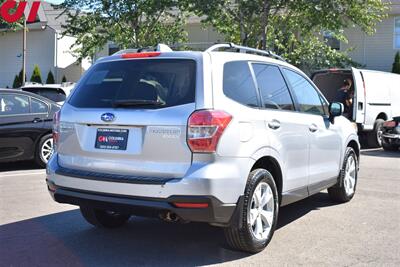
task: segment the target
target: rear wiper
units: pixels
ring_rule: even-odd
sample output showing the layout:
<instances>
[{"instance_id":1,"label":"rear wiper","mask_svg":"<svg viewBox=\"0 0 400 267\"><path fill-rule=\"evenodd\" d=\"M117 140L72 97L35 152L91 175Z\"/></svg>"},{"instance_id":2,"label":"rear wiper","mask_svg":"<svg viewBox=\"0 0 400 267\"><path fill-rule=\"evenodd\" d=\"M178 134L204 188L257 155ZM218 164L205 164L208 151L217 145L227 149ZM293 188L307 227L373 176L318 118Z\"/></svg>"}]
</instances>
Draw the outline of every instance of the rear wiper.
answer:
<instances>
[{"instance_id":1,"label":"rear wiper","mask_svg":"<svg viewBox=\"0 0 400 267\"><path fill-rule=\"evenodd\" d=\"M163 103L158 101L150 100L131 99L130 99L126 100L116 100L112 102L112 105L114 108L119 107L125 107L144 106L162 106L165 104Z\"/></svg>"}]
</instances>

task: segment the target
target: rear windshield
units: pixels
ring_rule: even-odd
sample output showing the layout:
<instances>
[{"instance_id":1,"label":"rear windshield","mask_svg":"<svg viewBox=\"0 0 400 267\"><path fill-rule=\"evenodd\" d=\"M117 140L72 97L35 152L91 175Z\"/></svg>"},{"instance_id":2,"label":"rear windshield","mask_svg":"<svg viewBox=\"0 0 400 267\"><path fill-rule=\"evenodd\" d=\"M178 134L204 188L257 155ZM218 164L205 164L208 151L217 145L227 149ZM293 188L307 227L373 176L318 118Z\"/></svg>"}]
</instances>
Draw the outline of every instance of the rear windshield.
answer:
<instances>
[{"instance_id":1,"label":"rear windshield","mask_svg":"<svg viewBox=\"0 0 400 267\"><path fill-rule=\"evenodd\" d=\"M149 105L124 105L123 108L158 108L175 106L195 102L195 72L196 64L194 60L180 59L145 59L143 60L125 60L101 63L94 66L78 85L69 101L70 105L80 108L107 108L114 107L114 103L142 101ZM151 103L157 103L157 105L151 105Z\"/></svg>"},{"instance_id":2,"label":"rear windshield","mask_svg":"<svg viewBox=\"0 0 400 267\"><path fill-rule=\"evenodd\" d=\"M32 93L37 94L51 100L55 102L62 102L66 100L66 96L65 92L61 89L55 88L42 88L44 87L36 88L30 87L28 88L24 88L23 91L31 92Z\"/></svg>"}]
</instances>

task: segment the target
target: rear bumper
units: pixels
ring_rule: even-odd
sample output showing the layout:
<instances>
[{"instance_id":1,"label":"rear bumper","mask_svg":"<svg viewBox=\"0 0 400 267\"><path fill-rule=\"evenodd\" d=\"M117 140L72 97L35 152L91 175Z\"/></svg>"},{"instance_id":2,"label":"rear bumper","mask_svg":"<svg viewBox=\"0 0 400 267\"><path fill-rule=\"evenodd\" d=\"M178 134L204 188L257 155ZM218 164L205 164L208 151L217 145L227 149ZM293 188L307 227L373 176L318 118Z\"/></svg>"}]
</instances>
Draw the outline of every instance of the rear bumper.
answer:
<instances>
[{"instance_id":1,"label":"rear bumper","mask_svg":"<svg viewBox=\"0 0 400 267\"><path fill-rule=\"evenodd\" d=\"M382 133L382 138L384 138L387 143L396 144L400 144L400 134L392 134L384 133L383 135Z\"/></svg>"},{"instance_id":2,"label":"rear bumper","mask_svg":"<svg viewBox=\"0 0 400 267\"><path fill-rule=\"evenodd\" d=\"M100 193L79 191L71 189L58 187L53 182L47 181L49 192L54 200L59 203L70 204L80 206L88 206L93 208L113 211L122 213L142 216L157 217L168 212L172 212L185 221L202 222L212 223L222 225L228 225L236 209L237 204L224 204L214 197L210 196L171 196L166 199L148 198L141 198L119 195L115 195ZM199 208L177 208L174 203L191 203L203 204L207 203L207 207Z\"/></svg>"},{"instance_id":3,"label":"rear bumper","mask_svg":"<svg viewBox=\"0 0 400 267\"><path fill-rule=\"evenodd\" d=\"M55 201L75 205L89 205L108 210L118 210L122 209L129 213L135 214L152 215L167 211L175 213L184 220L220 224L228 224L240 198L243 195L249 170L253 163L247 158L219 158L214 162L197 162L193 164L184 177L178 179L156 180L145 177L124 176L92 172L63 169L58 163L56 152L47 164L46 177L50 192ZM174 202L197 203L205 202L209 204L207 208L179 208L173 205Z\"/></svg>"}]
</instances>

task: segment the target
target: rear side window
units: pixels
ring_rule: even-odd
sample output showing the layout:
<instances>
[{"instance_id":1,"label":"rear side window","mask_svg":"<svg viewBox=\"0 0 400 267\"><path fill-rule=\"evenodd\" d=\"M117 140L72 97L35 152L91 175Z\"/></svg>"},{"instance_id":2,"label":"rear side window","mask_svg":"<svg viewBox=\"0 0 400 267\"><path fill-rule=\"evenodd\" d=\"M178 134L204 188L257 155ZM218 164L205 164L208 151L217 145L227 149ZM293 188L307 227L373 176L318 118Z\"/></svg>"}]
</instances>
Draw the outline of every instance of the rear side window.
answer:
<instances>
[{"instance_id":1,"label":"rear side window","mask_svg":"<svg viewBox=\"0 0 400 267\"><path fill-rule=\"evenodd\" d=\"M249 65L246 61L237 61L235 62L229 62L224 65L223 84L223 90L225 95L231 99L244 105L252 107L258 107L258 97L252 75L250 70Z\"/></svg>"},{"instance_id":2,"label":"rear side window","mask_svg":"<svg viewBox=\"0 0 400 267\"><path fill-rule=\"evenodd\" d=\"M253 68L257 81L258 86L260 91L263 102L264 107L271 109L290 110L294 110L294 105L287 86L283 77L278 67L270 65L264 64L253 64Z\"/></svg>"},{"instance_id":3,"label":"rear side window","mask_svg":"<svg viewBox=\"0 0 400 267\"><path fill-rule=\"evenodd\" d=\"M128 104L123 107L132 108L156 108L176 106L194 102L195 100L196 64L194 60L180 59L149 59L143 60L139 60L124 60L102 63L95 65L74 90L74 92L69 101L72 106L82 108L106 108L113 107L115 103L119 103L124 102ZM128 105L134 102L145 102L149 105ZM151 105L148 103L157 103L157 105Z\"/></svg>"},{"instance_id":4,"label":"rear side window","mask_svg":"<svg viewBox=\"0 0 400 267\"><path fill-rule=\"evenodd\" d=\"M31 113L47 113L48 111L48 106L43 102L39 100L32 98L31 99Z\"/></svg>"}]
</instances>

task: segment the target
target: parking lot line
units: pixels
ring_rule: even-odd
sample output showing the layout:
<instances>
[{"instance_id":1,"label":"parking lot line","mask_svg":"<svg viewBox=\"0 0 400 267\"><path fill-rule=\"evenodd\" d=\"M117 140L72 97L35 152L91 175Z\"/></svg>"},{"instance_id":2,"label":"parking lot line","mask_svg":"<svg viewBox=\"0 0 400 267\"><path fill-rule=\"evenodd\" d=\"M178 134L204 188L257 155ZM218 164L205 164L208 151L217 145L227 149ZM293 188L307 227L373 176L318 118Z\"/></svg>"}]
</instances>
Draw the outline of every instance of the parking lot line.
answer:
<instances>
[{"instance_id":1,"label":"parking lot line","mask_svg":"<svg viewBox=\"0 0 400 267\"><path fill-rule=\"evenodd\" d=\"M36 170L38 171L26 170L28 171L8 172L0 173L0 178L5 177L19 176L23 176L38 175L45 174L45 170Z\"/></svg>"}]
</instances>

